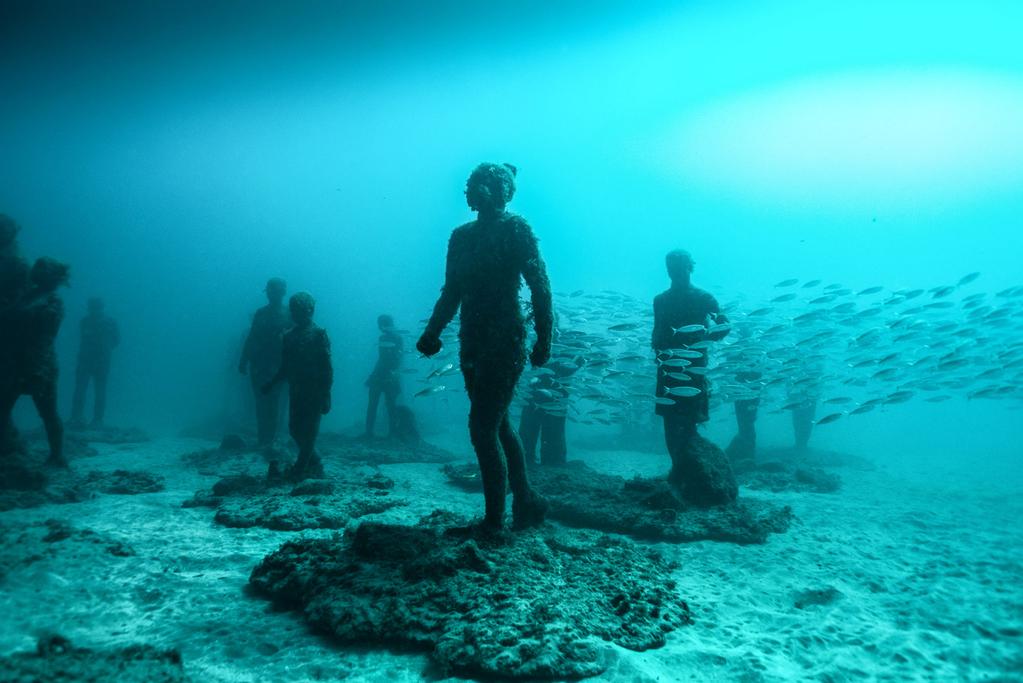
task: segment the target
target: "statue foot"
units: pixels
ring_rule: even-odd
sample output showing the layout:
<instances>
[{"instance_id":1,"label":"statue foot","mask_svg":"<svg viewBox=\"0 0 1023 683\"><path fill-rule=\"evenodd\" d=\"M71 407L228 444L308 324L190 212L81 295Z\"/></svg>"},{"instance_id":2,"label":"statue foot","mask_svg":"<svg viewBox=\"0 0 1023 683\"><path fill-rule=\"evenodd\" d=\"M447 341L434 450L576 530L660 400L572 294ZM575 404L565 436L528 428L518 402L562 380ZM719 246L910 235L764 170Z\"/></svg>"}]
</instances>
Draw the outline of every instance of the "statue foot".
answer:
<instances>
[{"instance_id":1,"label":"statue foot","mask_svg":"<svg viewBox=\"0 0 1023 683\"><path fill-rule=\"evenodd\" d=\"M548 500L531 490L525 497L516 496L513 501L512 509L513 515L513 529L522 530L542 525L545 519L549 506Z\"/></svg>"}]
</instances>

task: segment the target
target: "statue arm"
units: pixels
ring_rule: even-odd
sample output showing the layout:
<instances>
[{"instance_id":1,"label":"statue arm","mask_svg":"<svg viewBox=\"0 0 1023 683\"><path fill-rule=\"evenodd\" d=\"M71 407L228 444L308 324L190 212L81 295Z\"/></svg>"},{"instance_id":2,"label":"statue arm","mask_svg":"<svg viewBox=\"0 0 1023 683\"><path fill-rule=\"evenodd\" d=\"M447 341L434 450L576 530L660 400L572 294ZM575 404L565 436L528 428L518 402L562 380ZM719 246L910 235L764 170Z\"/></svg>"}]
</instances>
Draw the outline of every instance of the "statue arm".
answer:
<instances>
[{"instance_id":1,"label":"statue arm","mask_svg":"<svg viewBox=\"0 0 1023 683\"><path fill-rule=\"evenodd\" d=\"M554 321L553 304L550 284L545 264L540 253L537 240L527 225L524 234L524 263L522 272L523 278L530 290L535 329L537 336L537 345L546 350L549 355L552 338Z\"/></svg>"},{"instance_id":2,"label":"statue arm","mask_svg":"<svg viewBox=\"0 0 1023 683\"><path fill-rule=\"evenodd\" d=\"M452 234L448 247L445 276L445 281L425 331L422 337L436 340L451 321L458 310L462 297L457 276L457 260L459 256L456 241L456 234Z\"/></svg>"}]
</instances>

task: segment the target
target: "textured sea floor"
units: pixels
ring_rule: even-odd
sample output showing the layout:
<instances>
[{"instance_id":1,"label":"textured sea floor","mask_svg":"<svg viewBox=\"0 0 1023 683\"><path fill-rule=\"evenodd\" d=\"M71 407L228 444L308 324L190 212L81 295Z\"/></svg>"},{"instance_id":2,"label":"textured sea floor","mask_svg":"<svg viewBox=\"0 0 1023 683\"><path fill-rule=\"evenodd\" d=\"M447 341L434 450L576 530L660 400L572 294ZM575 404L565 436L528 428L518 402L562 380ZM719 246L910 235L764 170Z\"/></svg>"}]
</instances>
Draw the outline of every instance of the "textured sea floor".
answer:
<instances>
[{"instance_id":1,"label":"textured sea floor","mask_svg":"<svg viewBox=\"0 0 1023 683\"><path fill-rule=\"evenodd\" d=\"M696 623L671 634L665 647L640 654L624 650L600 680L630 681L945 680L1023 680L1023 506L1018 477L966 476L963 470L922 471L917 467L840 470L844 483L839 493L757 493L793 508L797 519L788 533L772 536L766 544L749 546L707 542L656 546L681 564L676 575ZM181 649L187 673L195 681L443 680L422 653L339 647L310 633L296 614L274 612L266 601L246 594L248 575L259 560L295 534L330 535L331 531L281 532L259 528L233 529L214 525L210 509L181 507L181 502L216 479L185 468L179 456L211 444L190 439L167 439L129 446L96 445L99 455L76 463L80 468L149 470L166 476L166 491L132 496L103 495L90 501L0 513L0 526L24 530L56 518L134 548L133 557L97 552L84 555L56 542L38 559L32 546L0 548L0 642L0 655L33 648L39 635L58 631L79 646L103 648L138 642ZM472 515L483 501L446 484L438 464L381 465L380 469L411 503L368 518L409 523L439 507ZM573 453L593 467L616 474L657 474L666 464L654 455L623 452Z\"/></svg>"}]
</instances>

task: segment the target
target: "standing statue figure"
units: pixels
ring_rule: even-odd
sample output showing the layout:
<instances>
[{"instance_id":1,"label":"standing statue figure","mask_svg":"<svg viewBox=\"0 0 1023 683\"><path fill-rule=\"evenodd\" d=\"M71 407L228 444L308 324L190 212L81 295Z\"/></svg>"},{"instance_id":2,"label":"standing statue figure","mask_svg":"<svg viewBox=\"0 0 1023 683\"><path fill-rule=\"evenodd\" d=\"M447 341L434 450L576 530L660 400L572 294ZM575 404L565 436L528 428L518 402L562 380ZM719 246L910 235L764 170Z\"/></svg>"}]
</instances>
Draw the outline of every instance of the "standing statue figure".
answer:
<instances>
[{"instance_id":1,"label":"standing statue figure","mask_svg":"<svg viewBox=\"0 0 1023 683\"><path fill-rule=\"evenodd\" d=\"M250 375L253 392L255 396L258 445L269 446L274 442L282 416L282 387L277 383L267 394L261 391L262 387L277 374L281 360L283 335L291 325L291 319L283 304L287 288L284 279L272 278L267 283L265 290L268 304L255 312L250 331L245 341L239 363L239 373Z\"/></svg>"},{"instance_id":2,"label":"standing statue figure","mask_svg":"<svg viewBox=\"0 0 1023 683\"><path fill-rule=\"evenodd\" d=\"M12 428L11 413L18 398L23 395L31 396L45 429L49 446L47 465L66 468L67 464L63 454L63 425L57 410L57 393L58 365L54 346L56 337L64 317L64 304L56 293L58 288L68 283L69 268L66 264L44 257L34 262L29 275L30 287L7 320L14 325L15 335L13 349L13 375L4 383L0 403L0 443L10 443L11 437L7 432Z\"/></svg>"},{"instance_id":3,"label":"standing statue figure","mask_svg":"<svg viewBox=\"0 0 1023 683\"><path fill-rule=\"evenodd\" d=\"M656 413L663 417L666 445L673 463L667 479L689 499L702 504L717 504L734 499L737 493L734 477L724 453L718 459L716 447L697 435L697 426L709 419L708 383L706 377L708 348L689 349L705 341L718 341L728 334L727 320L713 295L690 284L694 263L689 253L683 250L674 250L667 254L666 267L672 283L670 288L654 298L654 325L652 345L658 356Z\"/></svg>"},{"instance_id":4,"label":"standing statue figure","mask_svg":"<svg viewBox=\"0 0 1023 683\"><path fill-rule=\"evenodd\" d=\"M0 396L11 396L16 392L17 350L21 341L21 330L16 323L17 305L22 300L29 285L29 264L20 254L18 242L19 225L7 215L0 213ZM22 447L8 411L0 414L4 423L0 425L0 456L18 451Z\"/></svg>"},{"instance_id":5,"label":"standing statue figure","mask_svg":"<svg viewBox=\"0 0 1023 683\"><path fill-rule=\"evenodd\" d=\"M289 306L294 327L284 334L279 368L276 374L261 387L262 394L269 395L283 380L289 383L289 431L299 450L298 457L287 477L294 481L323 476L323 467L315 449L321 418L330 411L333 376L330 342L326 331L313 323L315 300L307 292L300 292L290 297Z\"/></svg>"},{"instance_id":6,"label":"standing statue figure","mask_svg":"<svg viewBox=\"0 0 1023 683\"><path fill-rule=\"evenodd\" d=\"M792 419L794 438L794 450L799 453L806 453L808 449L808 444L812 433L817 404L817 398L810 391L798 395L799 404L792 409Z\"/></svg>"},{"instance_id":7,"label":"standing statue figure","mask_svg":"<svg viewBox=\"0 0 1023 683\"><path fill-rule=\"evenodd\" d=\"M374 434L374 428L380 396L384 395L388 416L388 436L396 436L397 398L401 390L399 373L403 351L403 338L396 330L392 316L384 314L378 317L378 328L380 332L377 363L365 384L369 391L365 428L365 437L372 438Z\"/></svg>"},{"instance_id":8,"label":"standing statue figure","mask_svg":"<svg viewBox=\"0 0 1023 683\"><path fill-rule=\"evenodd\" d=\"M94 399L92 427L102 427L104 420L106 401L107 382L113 349L119 344L120 339L118 327L115 321L104 313L104 301L99 298L91 298L88 302L88 313L80 322L80 343L76 369L75 387L73 396L71 425L80 427L84 425L84 407L87 389L91 380L94 388Z\"/></svg>"},{"instance_id":9,"label":"standing statue figure","mask_svg":"<svg viewBox=\"0 0 1023 683\"><path fill-rule=\"evenodd\" d=\"M529 288L537 340L528 358L533 366L543 366L550 358L553 322L553 308L549 281L536 239L526 220L504 210L514 193L516 168L509 165L485 163L476 167L466 183L467 205L479 214L476 220L455 229L449 241L444 286L417 349L429 358L441 350L440 334L461 307L460 344L461 367L470 404L469 432L479 463L485 498L485 515L480 529L489 533L503 528L507 489L513 491L513 526L520 529L542 524L548 503L533 491L529 483L522 446L508 416L516 385L526 363L526 334L525 319L518 298L523 278Z\"/></svg>"},{"instance_id":10,"label":"standing statue figure","mask_svg":"<svg viewBox=\"0 0 1023 683\"><path fill-rule=\"evenodd\" d=\"M566 465L567 459L567 440L566 436L567 410L569 395L569 380L585 363L582 357L575 357L565 354L554 358L544 366L544 371L530 383L527 396L520 416L519 433L525 450L527 465L537 465L537 444L539 441L539 464L546 466Z\"/></svg>"}]
</instances>

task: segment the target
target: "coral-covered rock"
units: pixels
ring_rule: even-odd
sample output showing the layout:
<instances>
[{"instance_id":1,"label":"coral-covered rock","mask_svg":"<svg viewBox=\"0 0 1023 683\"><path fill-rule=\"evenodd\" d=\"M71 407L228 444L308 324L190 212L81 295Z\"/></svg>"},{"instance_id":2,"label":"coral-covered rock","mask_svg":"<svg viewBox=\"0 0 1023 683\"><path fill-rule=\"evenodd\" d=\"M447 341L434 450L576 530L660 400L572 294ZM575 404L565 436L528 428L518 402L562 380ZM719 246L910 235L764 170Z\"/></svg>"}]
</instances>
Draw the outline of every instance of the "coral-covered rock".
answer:
<instances>
[{"instance_id":1,"label":"coral-covered rock","mask_svg":"<svg viewBox=\"0 0 1023 683\"><path fill-rule=\"evenodd\" d=\"M294 484L270 483L266 480L249 475L235 475L221 479L214 485L212 491L198 491L192 499L183 502L183 507L216 507L215 521L221 525L237 528L263 527L269 529L287 531L316 528L339 529L355 519L406 504L404 499L393 494L380 475L369 477L350 476L307 480Z\"/></svg>"},{"instance_id":2,"label":"coral-covered rock","mask_svg":"<svg viewBox=\"0 0 1023 683\"><path fill-rule=\"evenodd\" d=\"M781 533L787 530L792 516L790 508L747 497L727 505L712 507L696 507L680 496L677 490L662 479L637 478L629 480L616 476L597 472L577 462L565 467L540 467L530 474L534 489L548 499L550 506L547 518L569 525L625 534L641 540L680 542L711 540L744 544L765 542L770 533ZM450 482L466 490L481 491L478 469L473 465L444 467Z\"/></svg>"},{"instance_id":3,"label":"coral-covered rock","mask_svg":"<svg viewBox=\"0 0 1023 683\"><path fill-rule=\"evenodd\" d=\"M576 678L604 672L616 654L613 645L640 651L662 646L668 633L690 622L689 610L672 576L673 568L655 553L628 540L588 531L545 528L522 534L485 535L471 527L450 526L457 522L448 513L435 513L414 527L365 522L343 537L295 540L262 560L249 579L255 591L272 599L279 606L302 611L312 627L344 642L423 646L443 669L459 675L516 678Z\"/></svg>"},{"instance_id":4,"label":"coral-covered rock","mask_svg":"<svg viewBox=\"0 0 1023 683\"><path fill-rule=\"evenodd\" d=\"M119 683L183 683L186 679L180 654L175 650L163 650L147 645L134 645L114 650L95 650L75 647L62 636L49 636L39 640L36 652L15 654L0 659L0 672L4 681L115 681Z\"/></svg>"}]
</instances>

